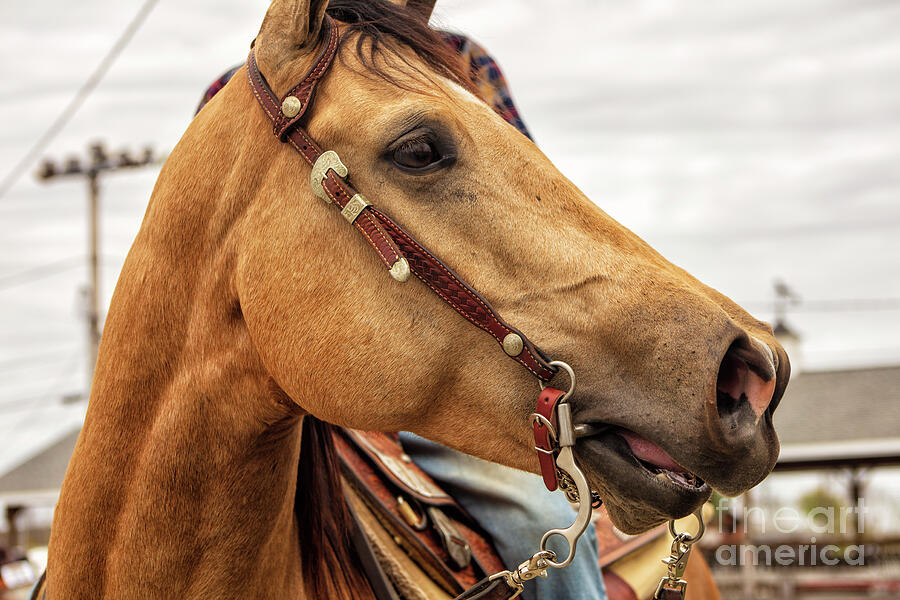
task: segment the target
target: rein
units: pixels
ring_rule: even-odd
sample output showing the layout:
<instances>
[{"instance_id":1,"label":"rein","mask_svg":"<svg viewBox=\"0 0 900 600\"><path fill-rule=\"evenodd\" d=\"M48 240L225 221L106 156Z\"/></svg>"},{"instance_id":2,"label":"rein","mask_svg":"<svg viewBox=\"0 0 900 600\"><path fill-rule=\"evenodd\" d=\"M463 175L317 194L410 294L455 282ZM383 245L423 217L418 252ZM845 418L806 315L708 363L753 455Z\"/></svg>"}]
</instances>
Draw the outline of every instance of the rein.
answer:
<instances>
[{"instance_id":1,"label":"rein","mask_svg":"<svg viewBox=\"0 0 900 600\"><path fill-rule=\"evenodd\" d=\"M360 232L396 281L404 284L413 274L468 321L493 336L506 354L521 364L540 381L542 390L531 422L544 482L550 492L560 488L570 501L580 504L575 521L569 528L549 530L542 538L539 551L512 571L503 571L489 576L459 596L455 600L507 600L521 594L526 581L539 577L547 577L549 568L564 568L573 560L578 540L591 521L592 509L600 500L575 462L573 453L576 437L569 401L575 390L575 374L569 365L560 361L552 361L521 332L504 321L483 297L386 214L372 204L348 182L349 170L335 151L322 151L300 124L312 101L316 85L332 63L338 50L340 34L334 19L326 15L327 43L303 79L279 99L260 73L253 49L247 59L247 72L251 89L273 126L273 133L280 141L292 145L311 167L310 185L314 193L327 203L338 208L345 219ZM696 539L681 533L676 537L671 556L666 562L670 575L662 580L654 597L666 600L682 598L686 584L681 578L691 545ZM562 368L570 377L570 388L565 392L544 385ZM560 558L546 546L554 535L564 537L569 549L566 557Z\"/></svg>"}]
</instances>

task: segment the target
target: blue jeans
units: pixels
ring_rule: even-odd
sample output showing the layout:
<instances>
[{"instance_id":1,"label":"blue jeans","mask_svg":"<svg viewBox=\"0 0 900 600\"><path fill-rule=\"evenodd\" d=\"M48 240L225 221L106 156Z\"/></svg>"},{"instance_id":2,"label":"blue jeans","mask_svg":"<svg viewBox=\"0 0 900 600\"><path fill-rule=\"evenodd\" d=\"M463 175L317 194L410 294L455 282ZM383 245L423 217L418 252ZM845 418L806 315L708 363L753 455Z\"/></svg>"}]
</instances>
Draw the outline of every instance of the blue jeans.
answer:
<instances>
[{"instance_id":1,"label":"blue jeans","mask_svg":"<svg viewBox=\"0 0 900 600\"><path fill-rule=\"evenodd\" d=\"M574 521L576 513L562 494L548 492L539 476L492 463L461 453L407 432L400 432L400 439L407 454L463 506L493 538L494 544L506 568L514 568L537 552L542 535L549 529L567 527ZM606 598L598 562L596 531L592 523L580 540L572 563L564 569L550 569L548 578L538 578L525 584L525 590L521 596L525 600L602 600ZM568 553L564 542L554 548L552 542L562 538L554 536L550 547L563 557Z\"/></svg>"}]
</instances>

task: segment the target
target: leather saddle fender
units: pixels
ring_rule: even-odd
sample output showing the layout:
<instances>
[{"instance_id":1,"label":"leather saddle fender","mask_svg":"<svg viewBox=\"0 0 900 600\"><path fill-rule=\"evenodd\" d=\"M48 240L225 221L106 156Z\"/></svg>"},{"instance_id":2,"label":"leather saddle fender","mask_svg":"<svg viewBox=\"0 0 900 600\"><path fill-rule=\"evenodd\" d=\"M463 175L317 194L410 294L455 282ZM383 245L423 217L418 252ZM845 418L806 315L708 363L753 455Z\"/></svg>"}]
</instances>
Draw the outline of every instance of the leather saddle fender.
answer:
<instances>
[{"instance_id":1,"label":"leather saddle fender","mask_svg":"<svg viewBox=\"0 0 900 600\"><path fill-rule=\"evenodd\" d=\"M344 479L398 546L434 581L452 598L469 589L469 599L501 597L494 583L505 585L502 580L486 581L486 577L506 568L493 546L491 538L461 506L441 488L405 454L396 434L335 428L334 439ZM634 600L649 597L666 570L662 560L667 554L671 540L664 525L636 536L629 536L617 531L602 508L596 511L595 525L598 537L599 568L602 569L609 600ZM691 516L681 523L681 528L687 528L692 521Z\"/></svg>"},{"instance_id":2,"label":"leather saddle fender","mask_svg":"<svg viewBox=\"0 0 900 600\"><path fill-rule=\"evenodd\" d=\"M396 434L345 429L337 429L333 436L344 479L378 519L380 523L411 558L448 593L455 597L483 578L504 568L490 538L454 499L447 494L404 453Z\"/></svg>"}]
</instances>

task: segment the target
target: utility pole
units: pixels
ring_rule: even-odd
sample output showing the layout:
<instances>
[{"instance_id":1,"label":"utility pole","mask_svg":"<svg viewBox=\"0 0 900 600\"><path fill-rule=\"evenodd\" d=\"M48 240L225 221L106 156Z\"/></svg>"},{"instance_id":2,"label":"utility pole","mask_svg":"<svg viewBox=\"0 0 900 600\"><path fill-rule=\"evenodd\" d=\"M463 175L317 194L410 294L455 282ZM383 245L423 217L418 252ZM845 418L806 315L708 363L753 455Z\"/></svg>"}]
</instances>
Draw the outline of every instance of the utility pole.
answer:
<instances>
[{"instance_id":1,"label":"utility pole","mask_svg":"<svg viewBox=\"0 0 900 600\"><path fill-rule=\"evenodd\" d=\"M786 327L786 316L790 307L798 305L801 300L800 296L793 291L783 280L778 279L774 281L775 301L774 305L775 313L775 322L776 326L780 324Z\"/></svg>"},{"instance_id":2,"label":"utility pole","mask_svg":"<svg viewBox=\"0 0 900 600\"><path fill-rule=\"evenodd\" d=\"M99 178L101 173L146 166L161 162L150 147L146 147L137 158L127 151L121 151L112 156L108 154L102 142L96 142L89 145L87 157L83 160L77 157L69 157L64 164L57 165L53 160L45 159L35 176L42 182L61 177L82 177L87 179L88 187L88 256L89 278L86 313L87 321L87 356L88 368L87 391L88 396L93 378L100 338L100 279L99 238L100 214L99 207L100 199Z\"/></svg>"},{"instance_id":3,"label":"utility pole","mask_svg":"<svg viewBox=\"0 0 900 600\"><path fill-rule=\"evenodd\" d=\"M775 298L774 306L775 320L773 328L776 338L781 344L787 353L791 363L792 372L797 373L803 370L802 338L798 332L787 324L787 314L789 309L800 304L803 299L782 280L776 280L774 284Z\"/></svg>"}]
</instances>

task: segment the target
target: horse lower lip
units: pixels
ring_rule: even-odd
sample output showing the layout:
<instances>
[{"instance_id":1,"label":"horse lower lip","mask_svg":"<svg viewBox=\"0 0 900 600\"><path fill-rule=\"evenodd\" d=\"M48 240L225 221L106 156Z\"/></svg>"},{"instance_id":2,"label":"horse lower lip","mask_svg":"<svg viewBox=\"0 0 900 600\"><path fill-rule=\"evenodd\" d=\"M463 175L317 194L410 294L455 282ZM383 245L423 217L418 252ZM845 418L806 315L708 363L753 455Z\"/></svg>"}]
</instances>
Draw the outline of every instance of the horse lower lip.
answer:
<instances>
[{"instance_id":1,"label":"horse lower lip","mask_svg":"<svg viewBox=\"0 0 900 600\"><path fill-rule=\"evenodd\" d=\"M694 510L708 498L710 491L708 485L698 477L694 479L677 474L668 474L659 469L640 462L634 455L623 438L612 429L595 436L580 439L576 446L576 456L592 486L600 492L608 506L624 511L635 519L647 518L646 527L657 524L660 517L673 518L686 514Z\"/></svg>"},{"instance_id":2,"label":"horse lower lip","mask_svg":"<svg viewBox=\"0 0 900 600\"><path fill-rule=\"evenodd\" d=\"M705 485L703 479L676 463L667 453L656 445L632 432L621 428L615 428L614 433L623 439L634 457L642 467L654 477L662 481L667 481L678 486L689 489L696 489ZM608 426L599 430L612 429Z\"/></svg>"},{"instance_id":3,"label":"horse lower lip","mask_svg":"<svg viewBox=\"0 0 900 600\"><path fill-rule=\"evenodd\" d=\"M666 452L659 446L647 439L629 430L618 428L616 433L625 440L630 449L637 459L654 467L664 469L669 471L687 474L687 470L680 465Z\"/></svg>"},{"instance_id":4,"label":"horse lower lip","mask_svg":"<svg viewBox=\"0 0 900 600\"><path fill-rule=\"evenodd\" d=\"M575 439L595 437L607 432L611 431L623 439L626 443L631 453L640 465L654 477L687 488L699 488L705 483L702 479L693 473L677 464L667 453L651 442L628 430L602 423L589 423L575 425Z\"/></svg>"}]
</instances>

